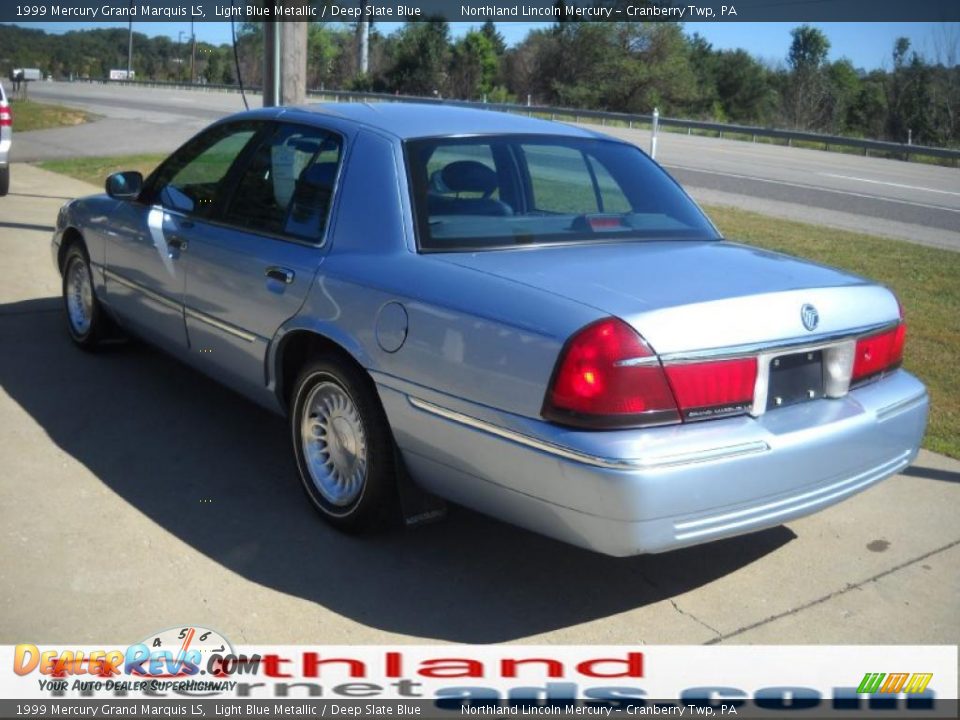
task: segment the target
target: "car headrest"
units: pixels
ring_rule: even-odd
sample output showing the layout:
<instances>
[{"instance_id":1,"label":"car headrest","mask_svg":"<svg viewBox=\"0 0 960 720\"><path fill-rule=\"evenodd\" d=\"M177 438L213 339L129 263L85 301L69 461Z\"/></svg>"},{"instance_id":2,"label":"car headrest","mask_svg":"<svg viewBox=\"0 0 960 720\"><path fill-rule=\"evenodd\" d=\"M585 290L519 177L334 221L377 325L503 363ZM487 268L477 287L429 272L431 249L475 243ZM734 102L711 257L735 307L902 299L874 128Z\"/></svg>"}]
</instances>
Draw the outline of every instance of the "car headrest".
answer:
<instances>
[{"instance_id":1,"label":"car headrest","mask_svg":"<svg viewBox=\"0 0 960 720\"><path fill-rule=\"evenodd\" d=\"M451 162L442 168L440 178L443 184L449 191L457 193L464 192L479 192L485 197L491 194L498 185L498 179L495 171L481 162L469 160Z\"/></svg>"}]
</instances>

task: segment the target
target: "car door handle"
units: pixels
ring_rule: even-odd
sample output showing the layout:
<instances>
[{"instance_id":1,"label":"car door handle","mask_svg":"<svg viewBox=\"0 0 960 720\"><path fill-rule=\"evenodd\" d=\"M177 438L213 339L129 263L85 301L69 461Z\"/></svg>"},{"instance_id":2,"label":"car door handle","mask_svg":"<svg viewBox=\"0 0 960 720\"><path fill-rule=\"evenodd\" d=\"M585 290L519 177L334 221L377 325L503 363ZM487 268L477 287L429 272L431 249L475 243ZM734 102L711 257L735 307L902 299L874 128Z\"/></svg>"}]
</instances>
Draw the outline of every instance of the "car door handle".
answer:
<instances>
[{"instance_id":1,"label":"car door handle","mask_svg":"<svg viewBox=\"0 0 960 720\"><path fill-rule=\"evenodd\" d=\"M295 271L282 267L272 266L265 269L265 276L271 279L279 281L288 284L293 282L295 275Z\"/></svg>"},{"instance_id":2,"label":"car door handle","mask_svg":"<svg viewBox=\"0 0 960 720\"><path fill-rule=\"evenodd\" d=\"M168 239L167 244L170 249L175 249L181 251L185 251L188 246L188 242L180 238L175 237Z\"/></svg>"}]
</instances>

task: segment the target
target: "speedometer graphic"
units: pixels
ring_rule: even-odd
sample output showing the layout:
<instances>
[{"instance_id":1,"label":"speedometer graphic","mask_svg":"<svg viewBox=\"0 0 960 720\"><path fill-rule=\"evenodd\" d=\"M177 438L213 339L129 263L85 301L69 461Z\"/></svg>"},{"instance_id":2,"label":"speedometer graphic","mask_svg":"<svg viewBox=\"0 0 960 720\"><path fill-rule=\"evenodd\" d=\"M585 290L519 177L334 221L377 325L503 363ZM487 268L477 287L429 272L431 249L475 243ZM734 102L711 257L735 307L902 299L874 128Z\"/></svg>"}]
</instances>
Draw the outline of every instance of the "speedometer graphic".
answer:
<instances>
[{"instance_id":1,"label":"speedometer graphic","mask_svg":"<svg viewBox=\"0 0 960 720\"><path fill-rule=\"evenodd\" d=\"M140 643L147 649L147 657L141 665L133 670L135 674L148 675L153 678L207 675L218 677L226 675L220 660L235 653L229 641L217 631L200 626L183 626L166 629L148 636Z\"/></svg>"}]
</instances>

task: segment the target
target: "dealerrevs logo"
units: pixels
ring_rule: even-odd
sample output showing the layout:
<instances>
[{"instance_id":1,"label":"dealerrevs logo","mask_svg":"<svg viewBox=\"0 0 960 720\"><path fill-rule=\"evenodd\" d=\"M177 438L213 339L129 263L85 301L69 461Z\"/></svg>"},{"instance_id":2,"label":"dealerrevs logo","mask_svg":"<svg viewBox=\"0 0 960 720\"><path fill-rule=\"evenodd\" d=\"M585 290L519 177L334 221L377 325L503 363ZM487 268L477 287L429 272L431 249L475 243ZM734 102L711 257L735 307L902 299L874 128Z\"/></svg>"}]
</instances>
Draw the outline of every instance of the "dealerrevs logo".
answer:
<instances>
[{"instance_id":1,"label":"dealerrevs logo","mask_svg":"<svg viewBox=\"0 0 960 720\"><path fill-rule=\"evenodd\" d=\"M67 678L76 679L70 688L82 690L94 685L107 689L146 689L148 679L152 688L164 687L153 681L185 679L206 675L219 679L241 672L256 672L259 656L238 656L225 638L214 630L195 626L166 629L126 647L82 649L42 649L34 644L19 644L14 648L13 671L17 676L40 675L41 688L48 690L68 690ZM82 681L75 676L86 676ZM90 676L99 679L87 681Z\"/></svg>"}]
</instances>

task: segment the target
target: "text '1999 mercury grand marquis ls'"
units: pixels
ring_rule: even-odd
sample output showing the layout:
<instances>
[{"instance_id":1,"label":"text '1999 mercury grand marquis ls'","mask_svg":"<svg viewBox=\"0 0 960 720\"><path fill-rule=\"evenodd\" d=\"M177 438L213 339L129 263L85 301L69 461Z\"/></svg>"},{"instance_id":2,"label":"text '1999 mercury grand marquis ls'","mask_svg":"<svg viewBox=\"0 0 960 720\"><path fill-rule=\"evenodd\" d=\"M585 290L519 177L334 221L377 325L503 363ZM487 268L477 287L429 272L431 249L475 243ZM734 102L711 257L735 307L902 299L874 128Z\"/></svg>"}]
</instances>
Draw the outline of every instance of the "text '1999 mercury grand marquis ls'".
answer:
<instances>
[{"instance_id":1,"label":"text '1999 mercury grand marquis ls'","mask_svg":"<svg viewBox=\"0 0 960 720\"><path fill-rule=\"evenodd\" d=\"M834 269L726 241L683 190L638 148L583 129L476 109L384 103L262 109L222 119L186 143L145 180L135 171L108 177L105 194L69 202L60 212L53 242L70 336L85 349L124 329L151 342L288 418L295 458L306 494L325 519L347 530L372 529L396 517L400 473L430 493L561 540L612 555L658 552L769 527L832 505L905 468L915 458L925 427L929 399L921 382L900 368L906 330L898 301L886 287Z\"/></svg>"}]
</instances>

